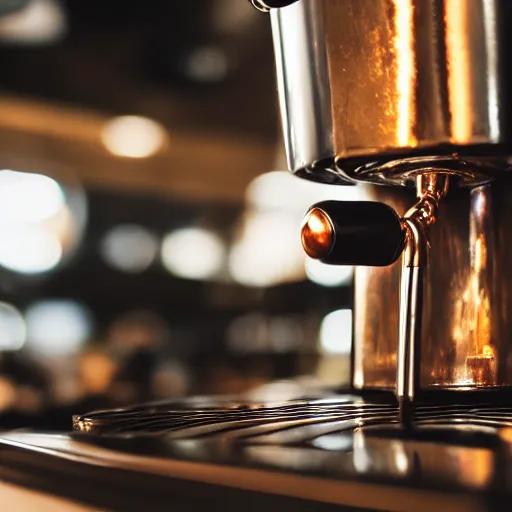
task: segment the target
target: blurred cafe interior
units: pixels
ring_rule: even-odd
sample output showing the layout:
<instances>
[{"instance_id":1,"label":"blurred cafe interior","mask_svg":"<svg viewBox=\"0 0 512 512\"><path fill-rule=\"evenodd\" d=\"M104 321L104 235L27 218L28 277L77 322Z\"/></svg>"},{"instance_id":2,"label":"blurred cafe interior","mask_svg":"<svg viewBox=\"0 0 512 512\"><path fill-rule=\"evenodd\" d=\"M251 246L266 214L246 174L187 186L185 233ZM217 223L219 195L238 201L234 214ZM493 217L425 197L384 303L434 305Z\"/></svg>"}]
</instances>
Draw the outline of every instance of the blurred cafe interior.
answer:
<instances>
[{"instance_id":1,"label":"blurred cafe interior","mask_svg":"<svg viewBox=\"0 0 512 512\"><path fill-rule=\"evenodd\" d=\"M307 207L321 199L352 199L365 189L308 184L288 174L281 141L271 35L268 21L246 1L234 0L2 0L0 23L0 351L0 428L70 429L72 414L146 401L205 394L242 395L264 400L278 400L348 386L352 332L352 267L326 267L306 257L300 246L299 227Z\"/></svg>"}]
</instances>

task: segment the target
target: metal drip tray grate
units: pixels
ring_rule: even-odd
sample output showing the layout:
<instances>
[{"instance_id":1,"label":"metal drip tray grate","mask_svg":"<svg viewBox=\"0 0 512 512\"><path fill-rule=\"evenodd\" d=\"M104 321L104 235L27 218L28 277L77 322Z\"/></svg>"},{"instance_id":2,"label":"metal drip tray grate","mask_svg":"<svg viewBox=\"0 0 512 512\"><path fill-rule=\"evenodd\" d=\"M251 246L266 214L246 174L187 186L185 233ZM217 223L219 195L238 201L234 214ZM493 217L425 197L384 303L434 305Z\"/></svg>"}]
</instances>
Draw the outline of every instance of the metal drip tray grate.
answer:
<instances>
[{"instance_id":1,"label":"metal drip tray grate","mask_svg":"<svg viewBox=\"0 0 512 512\"><path fill-rule=\"evenodd\" d=\"M74 431L105 436L154 436L165 435L167 440L207 438L249 442L249 443L294 444L313 440L323 435L337 433L362 427L395 425L399 422L397 406L389 403L369 403L355 397L340 397L335 399L301 400L272 405L252 403L222 402L212 403L208 401L171 402L107 411L101 411L74 417ZM468 405L425 404L418 407L415 413L415 426L421 430L441 428L455 429L468 428L492 431L498 428L512 426L512 406L481 403Z\"/></svg>"}]
</instances>

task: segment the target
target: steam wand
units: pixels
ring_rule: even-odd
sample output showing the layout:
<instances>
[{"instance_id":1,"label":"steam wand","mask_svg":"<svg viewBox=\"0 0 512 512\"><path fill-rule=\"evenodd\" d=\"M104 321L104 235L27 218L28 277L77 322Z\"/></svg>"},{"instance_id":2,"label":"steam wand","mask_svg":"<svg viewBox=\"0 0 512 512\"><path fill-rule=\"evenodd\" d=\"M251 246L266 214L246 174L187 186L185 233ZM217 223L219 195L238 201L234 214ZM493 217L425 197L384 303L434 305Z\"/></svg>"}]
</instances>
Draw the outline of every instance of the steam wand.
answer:
<instances>
[{"instance_id":1,"label":"steam wand","mask_svg":"<svg viewBox=\"0 0 512 512\"><path fill-rule=\"evenodd\" d=\"M395 262L403 252L400 295L396 390L400 421L405 426L412 425L415 399L420 382L420 368L423 295L423 282L429 247L425 229L437 220L439 203L448 192L448 175L424 168L416 177L416 184L418 201L401 219L393 209L382 203L374 202L351 202L325 201L312 206L305 217L301 230L302 244L308 256L328 264L346 265L387 266Z\"/></svg>"},{"instance_id":2,"label":"steam wand","mask_svg":"<svg viewBox=\"0 0 512 512\"><path fill-rule=\"evenodd\" d=\"M431 172L426 172L417 176L416 182L418 201L405 215L401 221L406 234L406 241L402 261L399 320L399 335L398 342L396 392L399 408L399 420L405 426L411 426L414 413L414 403L420 379L421 336L422 326L423 294L424 273L426 269L429 243L424 229L433 224L437 219L440 200L445 197L448 190L448 175Z\"/></svg>"}]
</instances>

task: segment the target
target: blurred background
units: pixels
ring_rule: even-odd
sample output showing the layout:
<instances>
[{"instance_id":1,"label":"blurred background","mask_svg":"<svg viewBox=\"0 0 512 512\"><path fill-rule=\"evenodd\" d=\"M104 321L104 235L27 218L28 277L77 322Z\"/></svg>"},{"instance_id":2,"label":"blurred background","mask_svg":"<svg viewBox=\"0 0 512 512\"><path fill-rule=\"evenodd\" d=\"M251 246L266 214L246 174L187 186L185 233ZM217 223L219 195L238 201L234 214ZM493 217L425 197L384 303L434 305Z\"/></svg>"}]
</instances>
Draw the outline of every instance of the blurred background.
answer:
<instances>
[{"instance_id":1,"label":"blurred background","mask_svg":"<svg viewBox=\"0 0 512 512\"><path fill-rule=\"evenodd\" d=\"M349 382L349 357L352 332L351 296L352 268L325 266L306 259L300 247L299 230L303 214L312 203L327 198L354 198L359 189L308 184L288 174L281 144L269 19L242 0L0 0L0 280L0 427L70 428L72 413L194 394L242 394L260 400L282 399L328 386L341 387Z\"/></svg>"}]
</instances>

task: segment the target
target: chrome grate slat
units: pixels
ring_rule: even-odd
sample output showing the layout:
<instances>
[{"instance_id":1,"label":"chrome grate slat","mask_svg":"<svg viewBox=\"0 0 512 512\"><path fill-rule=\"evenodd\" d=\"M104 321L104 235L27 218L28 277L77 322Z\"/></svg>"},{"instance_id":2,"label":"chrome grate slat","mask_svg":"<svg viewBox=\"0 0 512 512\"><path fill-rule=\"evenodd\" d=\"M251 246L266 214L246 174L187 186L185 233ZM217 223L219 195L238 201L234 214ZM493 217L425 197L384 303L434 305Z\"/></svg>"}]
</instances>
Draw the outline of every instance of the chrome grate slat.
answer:
<instances>
[{"instance_id":1,"label":"chrome grate slat","mask_svg":"<svg viewBox=\"0 0 512 512\"><path fill-rule=\"evenodd\" d=\"M209 439L219 439L225 442L240 442L260 445L265 444L290 445L301 443L312 443L321 436L351 431L359 427L379 425L392 425L398 423L398 410L396 405L383 403L368 403L357 398L337 400L303 400L274 405L249 403L223 402L207 407L194 408L195 403L170 403L91 413L73 418L75 431L107 436L165 436L166 440ZM419 428L469 426L495 429L512 426L512 407L483 403L479 404L425 404L418 407L415 413L415 424Z\"/></svg>"}]
</instances>

